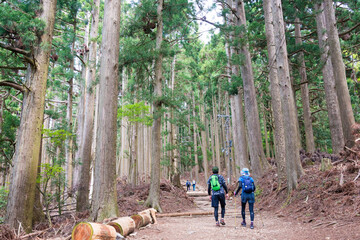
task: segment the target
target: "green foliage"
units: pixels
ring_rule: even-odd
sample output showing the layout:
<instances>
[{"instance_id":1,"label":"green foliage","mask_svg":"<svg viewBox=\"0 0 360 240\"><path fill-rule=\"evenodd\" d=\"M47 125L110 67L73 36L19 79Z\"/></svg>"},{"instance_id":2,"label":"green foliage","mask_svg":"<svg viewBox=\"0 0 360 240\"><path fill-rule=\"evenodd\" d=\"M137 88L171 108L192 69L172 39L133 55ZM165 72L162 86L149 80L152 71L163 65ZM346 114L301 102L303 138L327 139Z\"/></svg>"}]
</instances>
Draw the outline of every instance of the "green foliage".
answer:
<instances>
[{"instance_id":1,"label":"green foliage","mask_svg":"<svg viewBox=\"0 0 360 240\"><path fill-rule=\"evenodd\" d=\"M50 215L49 208L51 202L55 200L59 209L59 214L61 214L61 207L64 203L62 198L64 187L63 189L65 179L64 174L65 170L61 166L57 164L52 165L47 163L40 165L41 171L37 178L37 183L42 185L42 190L39 189L43 197L43 202L45 206L46 210L46 214L49 221L50 227L51 225ZM52 184L56 187L54 192L49 191L50 184Z\"/></svg>"},{"instance_id":2,"label":"green foliage","mask_svg":"<svg viewBox=\"0 0 360 240\"><path fill-rule=\"evenodd\" d=\"M9 191L4 187L0 187L0 223L1 225L4 221L3 215L6 209L8 195Z\"/></svg>"},{"instance_id":3,"label":"green foliage","mask_svg":"<svg viewBox=\"0 0 360 240\"><path fill-rule=\"evenodd\" d=\"M51 142L55 144L55 146L59 146L68 138L72 136L73 136L70 132L66 132L68 131L62 129L58 130L46 129L42 129L43 138L50 138Z\"/></svg>"},{"instance_id":4,"label":"green foliage","mask_svg":"<svg viewBox=\"0 0 360 240\"><path fill-rule=\"evenodd\" d=\"M36 0L18 1L11 0L9 1L2 1L0 4L0 38L7 39L7 43L12 46L22 49L29 49L38 43L43 32L45 25L41 19L37 18L40 12L40 1Z\"/></svg>"},{"instance_id":5,"label":"green foliage","mask_svg":"<svg viewBox=\"0 0 360 240\"><path fill-rule=\"evenodd\" d=\"M52 166L52 165L47 163L43 163L40 167L41 167L41 172L37 179L37 183L46 184L47 184L50 179L58 176L59 174L64 172L64 170L61 166L57 165Z\"/></svg>"},{"instance_id":6,"label":"green foliage","mask_svg":"<svg viewBox=\"0 0 360 240\"><path fill-rule=\"evenodd\" d=\"M153 122L153 119L151 114L150 113L150 106L146 106L144 102L138 102L138 103L122 105L118 110L118 118L122 119L124 118L129 122L132 124L136 123L140 123L145 125L146 126L151 126Z\"/></svg>"}]
</instances>

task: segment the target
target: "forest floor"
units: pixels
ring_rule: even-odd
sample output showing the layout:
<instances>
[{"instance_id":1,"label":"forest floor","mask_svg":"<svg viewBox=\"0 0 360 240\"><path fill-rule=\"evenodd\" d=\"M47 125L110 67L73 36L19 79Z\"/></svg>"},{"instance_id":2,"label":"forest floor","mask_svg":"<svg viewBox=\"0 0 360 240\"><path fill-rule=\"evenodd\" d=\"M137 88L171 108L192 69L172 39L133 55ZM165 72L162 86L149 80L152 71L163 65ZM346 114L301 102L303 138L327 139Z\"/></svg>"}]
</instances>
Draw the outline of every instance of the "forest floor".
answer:
<instances>
[{"instance_id":1,"label":"forest floor","mask_svg":"<svg viewBox=\"0 0 360 240\"><path fill-rule=\"evenodd\" d=\"M347 149L338 156L322 153L318 151L312 154L300 153L305 173L299 180L297 189L289 193L286 186L278 186L278 180L276 168L273 164L264 176L256 182L258 194L256 198L255 209L255 229L240 227L241 218L240 203L240 197L235 199L231 197L227 202L225 219L226 226L216 227L213 215L173 217L158 217L158 224L152 224L139 230L127 237L129 239L185 240L190 239L237 239L243 237L247 239L276 239L280 240L315 239L360 239L360 126L357 126L355 136L357 140L356 145L351 148ZM5 225L0 225L0 240L19 239L23 240L32 239L70 239L72 230L76 223L88 220L88 212L78 213L70 211L64 215L51 218L53 227L49 228L48 223L40 223L34 227L32 235L27 235L10 229ZM162 180L161 185L161 196L160 203L164 213L197 212L211 212L209 196L201 196L193 197L186 193L185 184L186 179L193 180L186 174L182 180L183 188L174 187L169 181ZM122 180L118 180L118 200L120 216L129 216L147 208L143 204L147 197L149 189L149 184L142 183L134 187ZM319 171L321 158L329 158L332 162L332 168L325 171ZM205 193L206 183L202 174L196 192ZM228 186L230 193L236 189L236 179ZM249 215L247 211L246 216L249 223Z\"/></svg>"}]
</instances>

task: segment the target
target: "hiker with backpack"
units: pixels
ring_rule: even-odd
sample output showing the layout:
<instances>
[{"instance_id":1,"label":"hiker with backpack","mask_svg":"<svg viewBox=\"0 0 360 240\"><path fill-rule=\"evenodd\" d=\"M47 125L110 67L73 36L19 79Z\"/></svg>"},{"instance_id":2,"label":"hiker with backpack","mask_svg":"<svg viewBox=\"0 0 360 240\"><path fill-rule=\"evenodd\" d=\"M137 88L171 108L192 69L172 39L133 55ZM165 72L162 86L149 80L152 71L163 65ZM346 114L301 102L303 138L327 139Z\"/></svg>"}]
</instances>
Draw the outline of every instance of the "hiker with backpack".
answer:
<instances>
[{"instance_id":1,"label":"hiker with backpack","mask_svg":"<svg viewBox=\"0 0 360 240\"><path fill-rule=\"evenodd\" d=\"M193 189L194 192L196 189L196 181L194 179L192 183Z\"/></svg>"},{"instance_id":2,"label":"hiker with backpack","mask_svg":"<svg viewBox=\"0 0 360 240\"><path fill-rule=\"evenodd\" d=\"M225 180L223 176L218 174L219 170L216 166L212 168L213 175L209 178L207 182L208 186L208 195L210 195L211 205L214 209L214 215L216 223L216 226L225 225L224 217L225 215L225 207L226 203L225 201L228 196L228 191ZM219 223L218 215L219 203L220 201L221 209L221 218ZM226 193L226 198L225 197L225 191Z\"/></svg>"},{"instance_id":3,"label":"hiker with backpack","mask_svg":"<svg viewBox=\"0 0 360 240\"><path fill-rule=\"evenodd\" d=\"M252 230L254 227L253 220L254 222L254 211L255 195L254 193L256 189L254 181L252 177L250 177L249 169L244 167L241 171L241 175L238 181L239 183L238 189L234 192L235 197L239 192L241 188L242 189L241 196L241 212L243 220L244 221L240 224L245 227L246 227L245 214L245 209L247 201L249 204L250 218L251 222L250 227Z\"/></svg>"},{"instance_id":4,"label":"hiker with backpack","mask_svg":"<svg viewBox=\"0 0 360 240\"><path fill-rule=\"evenodd\" d=\"M191 184L189 180L187 180L186 183L187 191L191 190L190 189Z\"/></svg>"}]
</instances>

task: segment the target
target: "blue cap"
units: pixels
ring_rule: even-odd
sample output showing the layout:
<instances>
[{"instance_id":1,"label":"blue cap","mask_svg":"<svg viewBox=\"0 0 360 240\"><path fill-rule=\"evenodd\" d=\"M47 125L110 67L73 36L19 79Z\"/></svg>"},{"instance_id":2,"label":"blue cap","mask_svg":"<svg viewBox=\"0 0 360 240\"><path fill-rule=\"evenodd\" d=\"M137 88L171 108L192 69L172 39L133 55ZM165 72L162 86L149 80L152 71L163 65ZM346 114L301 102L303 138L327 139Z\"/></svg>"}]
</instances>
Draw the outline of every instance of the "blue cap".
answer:
<instances>
[{"instance_id":1,"label":"blue cap","mask_svg":"<svg viewBox=\"0 0 360 240\"><path fill-rule=\"evenodd\" d=\"M241 171L241 175L244 176L250 176L249 169L247 168L243 168Z\"/></svg>"}]
</instances>

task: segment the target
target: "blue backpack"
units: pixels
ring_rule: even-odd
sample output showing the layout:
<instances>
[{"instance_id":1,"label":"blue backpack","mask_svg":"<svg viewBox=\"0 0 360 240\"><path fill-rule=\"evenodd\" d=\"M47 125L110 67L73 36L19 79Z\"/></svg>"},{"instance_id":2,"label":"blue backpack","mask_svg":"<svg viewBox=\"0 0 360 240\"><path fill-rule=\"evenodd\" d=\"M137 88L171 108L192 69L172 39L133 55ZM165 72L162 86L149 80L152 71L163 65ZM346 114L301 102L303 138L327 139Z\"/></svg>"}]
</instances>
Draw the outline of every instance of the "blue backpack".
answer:
<instances>
[{"instance_id":1,"label":"blue backpack","mask_svg":"<svg viewBox=\"0 0 360 240\"><path fill-rule=\"evenodd\" d=\"M250 193L254 192L254 185L252 181L251 182L251 177L247 176L243 176L242 179L242 188L245 193Z\"/></svg>"}]
</instances>

